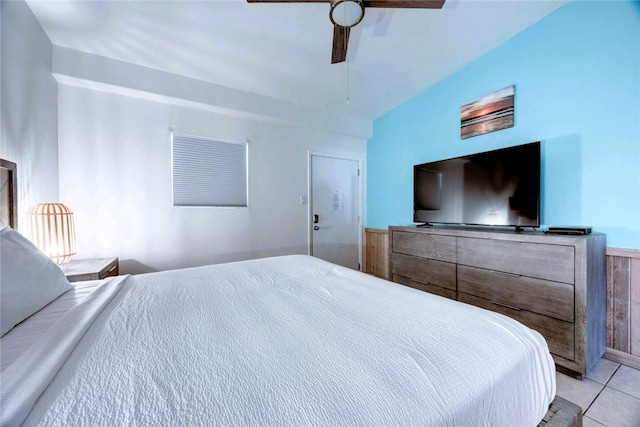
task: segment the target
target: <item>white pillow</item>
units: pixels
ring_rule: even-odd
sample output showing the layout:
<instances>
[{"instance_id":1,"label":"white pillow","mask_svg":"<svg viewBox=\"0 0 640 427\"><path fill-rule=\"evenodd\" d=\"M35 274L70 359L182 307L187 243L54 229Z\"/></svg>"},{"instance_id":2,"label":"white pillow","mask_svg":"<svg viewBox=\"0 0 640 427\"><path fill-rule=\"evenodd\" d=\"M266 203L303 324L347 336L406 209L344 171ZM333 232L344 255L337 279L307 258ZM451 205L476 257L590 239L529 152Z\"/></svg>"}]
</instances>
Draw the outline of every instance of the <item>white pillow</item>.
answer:
<instances>
[{"instance_id":1,"label":"white pillow","mask_svg":"<svg viewBox=\"0 0 640 427\"><path fill-rule=\"evenodd\" d=\"M0 232L0 299L1 335L5 334L16 325L43 307L63 293L72 288L61 269L31 242L16 231L9 227L5 227Z\"/></svg>"}]
</instances>

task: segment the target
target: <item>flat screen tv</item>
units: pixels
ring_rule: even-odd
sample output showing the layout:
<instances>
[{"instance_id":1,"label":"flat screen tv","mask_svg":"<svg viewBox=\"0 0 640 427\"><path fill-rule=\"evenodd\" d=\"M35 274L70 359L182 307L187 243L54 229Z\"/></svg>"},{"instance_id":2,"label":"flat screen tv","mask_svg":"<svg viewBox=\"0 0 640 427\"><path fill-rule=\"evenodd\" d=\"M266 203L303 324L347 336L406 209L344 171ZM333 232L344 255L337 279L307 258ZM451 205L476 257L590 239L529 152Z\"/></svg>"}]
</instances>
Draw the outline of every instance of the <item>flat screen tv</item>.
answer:
<instances>
[{"instance_id":1,"label":"flat screen tv","mask_svg":"<svg viewBox=\"0 0 640 427\"><path fill-rule=\"evenodd\" d=\"M540 227L540 141L527 144L455 158L427 163L414 166L414 222L430 224L453 224L494 226L535 227Z\"/></svg>"}]
</instances>

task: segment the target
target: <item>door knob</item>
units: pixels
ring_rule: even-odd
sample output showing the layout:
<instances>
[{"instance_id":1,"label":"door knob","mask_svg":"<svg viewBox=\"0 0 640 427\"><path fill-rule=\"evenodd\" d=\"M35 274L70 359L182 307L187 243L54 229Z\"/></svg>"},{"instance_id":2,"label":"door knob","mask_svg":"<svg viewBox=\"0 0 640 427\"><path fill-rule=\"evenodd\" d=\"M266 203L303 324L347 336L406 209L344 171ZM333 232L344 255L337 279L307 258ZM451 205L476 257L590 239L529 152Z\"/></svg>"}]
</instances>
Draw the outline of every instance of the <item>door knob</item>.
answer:
<instances>
[{"instance_id":1,"label":"door knob","mask_svg":"<svg viewBox=\"0 0 640 427\"><path fill-rule=\"evenodd\" d=\"M319 223L319 216L318 214L314 214L313 217L313 223L315 224Z\"/></svg>"},{"instance_id":2,"label":"door knob","mask_svg":"<svg viewBox=\"0 0 640 427\"><path fill-rule=\"evenodd\" d=\"M319 226L315 226L312 228L316 231L320 229Z\"/></svg>"}]
</instances>

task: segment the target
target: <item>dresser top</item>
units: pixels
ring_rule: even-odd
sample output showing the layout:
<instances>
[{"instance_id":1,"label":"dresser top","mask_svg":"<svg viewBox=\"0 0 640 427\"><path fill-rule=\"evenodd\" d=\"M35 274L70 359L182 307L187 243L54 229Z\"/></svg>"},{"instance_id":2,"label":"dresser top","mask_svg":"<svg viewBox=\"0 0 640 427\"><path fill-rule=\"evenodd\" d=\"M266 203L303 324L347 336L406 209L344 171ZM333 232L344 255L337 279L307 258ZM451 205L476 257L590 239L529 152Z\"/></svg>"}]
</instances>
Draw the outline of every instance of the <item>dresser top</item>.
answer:
<instances>
[{"instance_id":1,"label":"dresser top","mask_svg":"<svg viewBox=\"0 0 640 427\"><path fill-rule=\"evenodd\" d=\"M406 231L440 235L446 235L460 237L466 237L522 241L527 241L539 243L549 243L573 245L580 242L591 239L606 239L606 234L602 233L593 232L587 235L575 235L547 234L543 231L526 230L521 232L516 232L515 227L507 228L499 228L449 225L423 226L410 225L408 226L390 226L388 231Z\"/></svg>"}]
</instances>

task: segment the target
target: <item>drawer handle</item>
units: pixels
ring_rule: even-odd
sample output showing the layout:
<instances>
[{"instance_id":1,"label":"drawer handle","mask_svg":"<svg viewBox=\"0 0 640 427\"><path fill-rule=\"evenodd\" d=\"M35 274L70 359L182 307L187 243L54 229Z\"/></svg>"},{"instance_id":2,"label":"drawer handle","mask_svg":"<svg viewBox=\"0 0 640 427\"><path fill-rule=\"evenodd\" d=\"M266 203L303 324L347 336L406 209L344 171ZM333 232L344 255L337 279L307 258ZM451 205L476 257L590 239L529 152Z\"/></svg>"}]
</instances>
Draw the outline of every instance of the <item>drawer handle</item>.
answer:
<instances>
[{"instance_id":1,"label":"drawer handle","mask_svg":"<svg viewBox=\"0 0 640 427\"><path fill-rule=\"evenodd\" d=\"M418 280L412 278L408 278L411 280L416 283L424 285L433 285L432 283L428 282L426 282Z\"/></svg>"},{"instance_id":2,"label":"drawer handle","mask_svg":"<svg viewBox=\"0 0 640 427\"><path fill-rule=\"evenodd\" d=\"M515 277L517 277L518 278L522 276L519 274L507 272L502 271L498 273L508 276Z\"/></svg>"},{"instance_id":3,"label":"drawer handle","mask_svg":"<svg viewBox=\"0 0 640 427\"><path fill-rule=\"evenodd\" d=\"M117 265L113 265L108 271L108 273L113 272L117 267Z\"/></svg>"},{"instance_id":4,"label":"drawer handle","mask_svg":"<svg viewBox=\"0 0 640 427\"><path fill-rule=\"evenodd\" d=\"M519 311L521 311L521 308L518 308L518 307L506 304L497 301L493 301L492 299L491 303L499 306L514 310Z\"/></svg>"}]
</instances>

